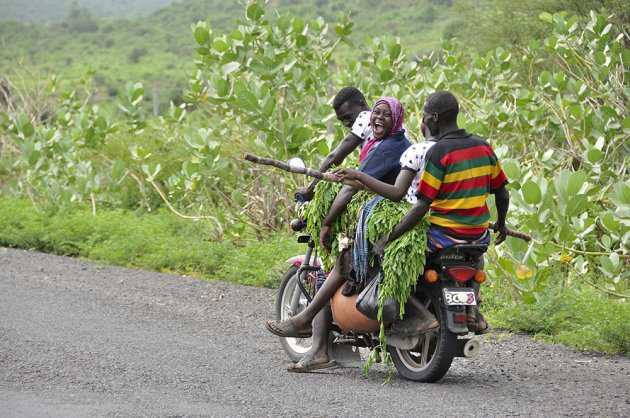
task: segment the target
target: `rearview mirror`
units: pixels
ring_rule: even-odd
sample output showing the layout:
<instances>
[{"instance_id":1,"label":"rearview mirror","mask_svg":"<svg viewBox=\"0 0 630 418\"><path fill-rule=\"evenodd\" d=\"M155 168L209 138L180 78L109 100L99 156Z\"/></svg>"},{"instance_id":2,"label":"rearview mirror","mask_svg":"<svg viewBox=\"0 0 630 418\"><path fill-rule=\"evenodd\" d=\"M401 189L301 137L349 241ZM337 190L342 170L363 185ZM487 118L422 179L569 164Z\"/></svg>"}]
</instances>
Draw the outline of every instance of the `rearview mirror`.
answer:
<instances>
[{"instance_id":1,"label":"rearview mirror","mask_svg":"<svg viewBox=\"0 0 630 418\"><path fill-rule=\"evenodd\" d=\"M306 168L306 164L305 163L301 158L297 157L294 157L288 160L288 164L290 167L297 168Z\"/></svg>"}]
</instances>

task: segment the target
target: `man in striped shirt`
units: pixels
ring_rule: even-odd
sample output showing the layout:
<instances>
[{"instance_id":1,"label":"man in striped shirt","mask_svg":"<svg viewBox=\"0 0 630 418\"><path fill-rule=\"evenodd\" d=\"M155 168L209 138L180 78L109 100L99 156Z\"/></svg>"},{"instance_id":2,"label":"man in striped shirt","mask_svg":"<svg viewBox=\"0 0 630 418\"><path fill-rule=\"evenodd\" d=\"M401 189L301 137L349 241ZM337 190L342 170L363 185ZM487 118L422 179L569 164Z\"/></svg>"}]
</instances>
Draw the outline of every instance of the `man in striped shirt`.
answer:
<instances>
[{"instance_id":1,"label":"man in striped shirt","mask_svg":"<svg viewBox=\"0 0 630 418\"><path fill-rule=\"evenodd\" d=\"M428 96L424 104L424 122L432 134L438 141L429 152L423 175L419 184L416 194L418 201L393 229L389 236L382 237L374 246L374 252L383 252L387 242L395 240L415 225L430 209L429 218L431 226L427 234L428 240L427 246L429 251L462 243L490 244L490 237L488 227L489 211L486 202L487 194L494 194L498 217L498 235L495 239L495 246L505 241L507 229L505 224L509 203L509 193L506 188L507 180L499 162L491 146L481 137L469 133L457 126L458 103L454 95L446 91L438 91ZM470 330L481 331L488 325L477 310L469 322L474 322Z\"/></svg>"}]
</instances>

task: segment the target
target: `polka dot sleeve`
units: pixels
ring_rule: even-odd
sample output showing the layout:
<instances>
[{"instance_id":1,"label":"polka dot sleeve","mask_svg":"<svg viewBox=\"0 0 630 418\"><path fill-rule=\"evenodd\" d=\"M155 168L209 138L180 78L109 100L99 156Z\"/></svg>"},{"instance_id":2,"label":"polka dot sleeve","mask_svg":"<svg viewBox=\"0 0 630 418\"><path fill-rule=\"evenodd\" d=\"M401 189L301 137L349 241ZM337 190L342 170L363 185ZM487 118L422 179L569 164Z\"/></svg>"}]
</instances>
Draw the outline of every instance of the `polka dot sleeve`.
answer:
<instances>
[{"instance_id":1,"label":"polka dot sleeve","mask_svg":"<svg viewBox=\"0 0 630 418\"><path fill-rule=\"evenodd\" d=\"M416 173L416 174L405 196L408 201L413 204L418 200L415 194L419 184L426 161L426 157L428 150L436 143L433 141L426 141L422 143L414 144L403 153L400 160L401 169L407 169Z\"/></svg>"},{"instance_id":2,"label":"polka dot sleeve","mask_svg":"<svg viewBox=\"0 0 630 418\"><path fill-rule=\"evenodd\" d=\"M356 119L350 131L357 136L362 140L363 144L367 141L372 139L373 135L372 130L370 123L370 112L364 111L359 114Z\"/></svg>"}]
</instances>

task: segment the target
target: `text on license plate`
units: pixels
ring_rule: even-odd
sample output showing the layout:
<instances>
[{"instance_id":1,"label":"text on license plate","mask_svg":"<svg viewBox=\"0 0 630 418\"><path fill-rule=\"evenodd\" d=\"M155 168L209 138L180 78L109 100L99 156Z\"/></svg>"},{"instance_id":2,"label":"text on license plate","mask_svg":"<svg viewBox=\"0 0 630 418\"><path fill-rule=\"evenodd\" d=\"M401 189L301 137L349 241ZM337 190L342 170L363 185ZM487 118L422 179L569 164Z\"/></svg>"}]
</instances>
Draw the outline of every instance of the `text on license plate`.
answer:
<instances>
[{"instance_id":1,"label":"text on license plate","mask_svg":"<svg viewBox=\"0 0 630 418\"><path fill-rule=\"evenodd\" d=\"M460 305L473 306L477 304L475 294L472 288L459 288L457 289L443 289L445 304L451 306L456 305Z\"/></svg>"}]
</instances>

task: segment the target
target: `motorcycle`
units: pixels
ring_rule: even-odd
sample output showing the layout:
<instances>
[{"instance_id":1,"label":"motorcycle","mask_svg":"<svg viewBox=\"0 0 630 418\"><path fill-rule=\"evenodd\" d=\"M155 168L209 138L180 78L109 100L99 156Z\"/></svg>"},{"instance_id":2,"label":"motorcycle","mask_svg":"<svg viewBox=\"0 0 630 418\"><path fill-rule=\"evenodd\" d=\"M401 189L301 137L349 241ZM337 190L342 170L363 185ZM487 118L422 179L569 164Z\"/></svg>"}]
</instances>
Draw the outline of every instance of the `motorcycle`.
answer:
<instances>
[{"instance_id":1,"label":"motorcycle","mask_svg":"<svg viewBox=\"0 0 630 418\"><path fill-rule=\"evenodd\" d=\"M488 246L482 245L457 245L439 250L428 257L424 274L418 280L415 291L415 301L420 301L438 320L439 326L421 334L402 335L386 327L385 331L387 348L395 367L404 378L420 382L436 382L446 374L456 356L470 358L478 353L481 342L468 329L466 312L477 305L477 296L472 282L482 283L486 277L484 271L478 267ZM362 366L359 349L364 347L372 350L378 348L380 323L367 317L356 309L355 304L358 295L348 296L341 295L342 285L332 298L333 326L329 340L328 355L342 367ZM291 264L281 282L276 303L277 320L282 321L304 310L314 296L317 278L324 274L312 236L303 234L297 238L298 243L307 243L307 253L290 258L287 262ZM308 352L312 342L311 338L279 337L283 349L291 360L296 362ZM291 229L295 232L303 231L307 224L303 218L291 221Z\"/></svg>"}]
</instances>

